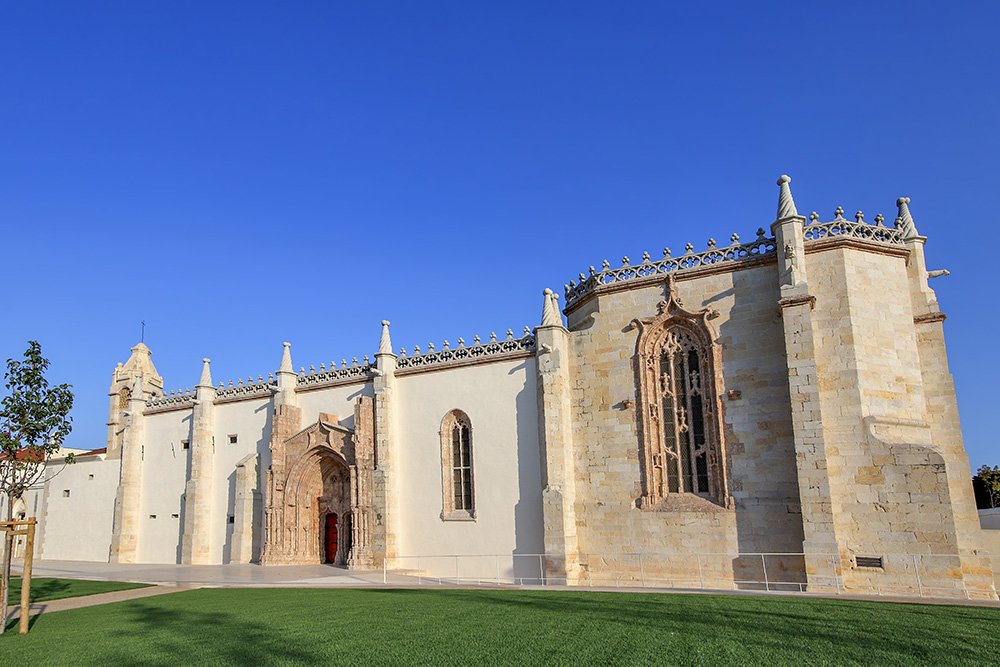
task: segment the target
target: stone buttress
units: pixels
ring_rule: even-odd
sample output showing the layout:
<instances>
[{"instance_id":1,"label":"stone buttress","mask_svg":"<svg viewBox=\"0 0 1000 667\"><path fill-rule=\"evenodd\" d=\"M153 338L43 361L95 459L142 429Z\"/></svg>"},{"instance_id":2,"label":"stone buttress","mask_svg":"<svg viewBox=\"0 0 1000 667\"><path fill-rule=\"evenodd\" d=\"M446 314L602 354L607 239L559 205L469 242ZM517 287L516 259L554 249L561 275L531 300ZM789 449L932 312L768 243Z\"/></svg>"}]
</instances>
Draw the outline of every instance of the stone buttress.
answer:
<instances>
[{"instance_id":1,"label":"stone buttress","mask_svg":"<svg viewBox=\"0 0 1000 667\"><path fill-rule=\"evenodd\" d=\"M545 552L547 556L545 577L573 580L578 576L579 566L575 504L576 500L571 390L572 386L570 362L572 355L569 333L563 325L557 304L557 295L547 288L544 292L542 324L535 329L538 381L539 442L542 461L542 503Z\"/></svg>"}]
</instances>

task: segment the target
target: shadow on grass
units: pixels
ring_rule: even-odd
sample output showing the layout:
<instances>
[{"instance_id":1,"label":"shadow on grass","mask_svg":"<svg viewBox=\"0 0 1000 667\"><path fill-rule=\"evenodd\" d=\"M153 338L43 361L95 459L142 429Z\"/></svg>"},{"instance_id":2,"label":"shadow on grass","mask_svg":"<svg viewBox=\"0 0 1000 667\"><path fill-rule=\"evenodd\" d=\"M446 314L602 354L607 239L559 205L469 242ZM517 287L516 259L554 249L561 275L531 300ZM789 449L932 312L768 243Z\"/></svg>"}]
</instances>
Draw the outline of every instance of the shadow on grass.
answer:
<instances>
[{"instance_id":1,"label":"shadow on grass","mask_svg":"<svg viewBox=\"0 0 1000 667\"><path fill-rule=\"evenodd\" d=\"M274 628L263 620L267 618L267 609L260 609L261 621L248 621L246 615L218 611L178 610L149 603L132 602L121 605L120 626L104 629L109 635L119 640L105 655L109 664L134 664L138 662L160 664L201 664L205 663L250 664L297 662L301 663L316 662L321 658L306 646L297 646L277 635Z\"/></svg>"},{"instance_id":2,"label":"shadow on grass","mask_svg":"<svg viewBox=\"0 0 1000 667\"><path fill-rule=\"evenodd\" d=\"M30 589L29 598L32 603L41 601L58 599L64 597L70 591L71 587L70 583L64 580L58 579L43 579L32 580ZM21 579L12 579L11 583L9 599L9 604L14 605L19 604L21 591Z\"/></svg>"}]
</instances>

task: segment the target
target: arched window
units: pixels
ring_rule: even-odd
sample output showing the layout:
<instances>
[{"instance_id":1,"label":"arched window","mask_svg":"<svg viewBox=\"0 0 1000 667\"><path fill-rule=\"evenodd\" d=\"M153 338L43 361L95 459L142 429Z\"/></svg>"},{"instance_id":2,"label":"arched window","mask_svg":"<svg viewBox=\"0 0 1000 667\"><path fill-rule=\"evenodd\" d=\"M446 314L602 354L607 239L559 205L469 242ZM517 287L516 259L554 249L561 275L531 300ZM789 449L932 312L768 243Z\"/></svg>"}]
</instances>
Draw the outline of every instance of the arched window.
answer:
<instances>
[{"instance_id":1,"label":"arched window","mask_svg":"<svg viewBox=\"0 0 1000 667\"><path fill-rule=\"evenodd\" d=\"M633 321L640 331L637 347L639 383L639 413L643 477L643 494L639 501L640 508L652 509L671 494L692 494L704 497L724 506L731 505L726 476L719 396L721 380L719 351L707 320L715 314L708 309L698 312L687 311L677 296L673 280L668 282L669 300L659 303L659 314L653 318Z\"/></svg>"},{"instance_id":2,"label":"arched window","mask_svg":"<svg viewBox=\"0 0 1000 667\"><path fill-rule=\"evenodd\" d=\"M444 520L466 520L475 518L475 501L472 458L473 450L471 422L466 414L459 410L453 410L444 417L440 431L441 443L443 505L441 517Z\"/></svg>"}]
</instances>

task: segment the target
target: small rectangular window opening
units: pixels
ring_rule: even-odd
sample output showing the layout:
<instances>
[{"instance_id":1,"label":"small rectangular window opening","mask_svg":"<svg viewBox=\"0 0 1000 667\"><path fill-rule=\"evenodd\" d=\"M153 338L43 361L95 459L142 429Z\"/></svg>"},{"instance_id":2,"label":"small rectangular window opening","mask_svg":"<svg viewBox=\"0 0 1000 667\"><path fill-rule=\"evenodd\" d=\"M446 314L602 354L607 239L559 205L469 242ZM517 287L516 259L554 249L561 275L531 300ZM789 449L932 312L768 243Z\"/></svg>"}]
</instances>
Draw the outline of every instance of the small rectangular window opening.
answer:
<instances>
[{"instance_id":1,"label":"small rectangular window opening","mask_svg":"<svg viewBox=\"0 0 1000 667\"><path fill-rule=\"evenodd\" d=\"M883 568L883 559L881 556L877 557L870 557L858 556L856 559L856 563L858 567L871 568Z\"/></svg>"},{"instance_id":2,"label":"small rectangular window opening","mask_svg":"<svg viewBox=\"0 0 1000 667\"><path fill-rule=\"evenodd\" d=\"M157 517L157 515L155 514L150 514L149 517L151 519L156 519Z\"/></svg>"},{"instance_id":3,"label":"small rectangular window opening","mask_svg":"<svg viewBox=\"0 0 1000 667\"><path fill-rule=\"evenodd\" d=\"M231 434L228 436L228 440L229 444L237 444L238 438L239 437L235 434Z\"/></svg>"},{"instance_id":4,"label":"small rectangular window opening","mask_svg":"<svg viewBox=\"0 0 1000 667\"><path fill-rule=\"evenodd\" d=\"M181 443L182 449L187 450L190 448L190 444L189 440L182 440Z\"/></svg>"},{"instance_id":5,"label":"small rectangular window opening","mask_svg":"<svg viewBox=\"0 0 1000 667\"><path fill-rule=\"evenodd\" d=\"M70 490L68 489L64 489L62 495L66 498L70 497Z\"/></svg>"},{"instance_id":6,"label":"small rectangular window opening","mask_svg":"<svg viewBox=\"0 0 1000 667\"><path fill-rule=\"evenodd\" d=\"M229 515L228 518L228 523L230 524L234 524L235 522L235 516L233 515Z\"/></svg>"},{"instance_id":7,"label":"small rectangular window opening","mask_svg":"<svg viewBox=\"0 0 1000 667\"><path fill-rule=\"evenodd\" d=\"M94 480L94 474L89 474L88 476L88 480Z\"/></svg>"},{"instance_id":8,"label":"small rectangular window opening","mask_svg":"<svg viewBox=\"0 0 1000 667\"><path fill-rule=\"evenodd\" d=\"M177 519L179 518L179 514L175 513L173 513L172 515L171 513L171 518Z\"/></svg>"}]
</instances>

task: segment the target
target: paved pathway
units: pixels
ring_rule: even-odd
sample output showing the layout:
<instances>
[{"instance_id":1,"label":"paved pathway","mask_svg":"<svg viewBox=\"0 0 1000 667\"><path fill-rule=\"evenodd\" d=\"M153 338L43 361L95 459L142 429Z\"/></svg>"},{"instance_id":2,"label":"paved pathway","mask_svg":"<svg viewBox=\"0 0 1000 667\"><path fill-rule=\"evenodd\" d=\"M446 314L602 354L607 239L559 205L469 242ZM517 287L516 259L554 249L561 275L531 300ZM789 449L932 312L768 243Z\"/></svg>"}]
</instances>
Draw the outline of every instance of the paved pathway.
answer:
<instances>
[{"instance_id":1,"label":"paved pathway","mask_svg":"<svg viewBox=\"0 0 1000 667\"><path fill-rule=\"evenodd\" d=\"M186 588L211 587L293 587L316 588L355 587L402 587L495 588L510 589L514 586L493 586L486 580L481 587L470 581L455 586L454 581L419 578L407 572L353 571L328 565L263 566L250 564L202 565L118 564L76 561L34 561L33 576L151 583L164 593ZM757 595L786 595L792 597L820 597L840 599L998 607L997 601L884 596L836 595L813 593L788 593L752 591L704 590L665 588L595 587L588 590L659 593ZM555 590L581 590L577 587L549 586L523 586L524 589ZM97 598L120 593L108 593L90 597ZM19 573L19 564L15 563L14 570Z\"/></svg>"},{"instance_id":2,"label":"paved pathway","mask_svg":"<svg viewBox=\"0 0 1000 667\"><path fill-rule=\"evenodd\" d=\"M247 564L203 565L132 564L41 560L33 563L33 576L149 583L160 585L177 586L181 585L219 587L292 586L330 587L408 583L412 578L389 573L384 583L382 570L364 571L349 571L343 568L326 565L263 566ZM20 571L19 564L15 563L14 571Z\"/></svg>"},{"instance_id":3,"label":"paved pathway","mask_svg":"<svg viewBox=\"0 0 1000 667\"><path fill-rule=\"evenodd\" d=\"M30 603L29 616L36 616L42 613L52 612L143 598L177 592L194 588L190 586L152 586L150 587L110 592L42 602ZM12 604L8 610L8 621L20 618L20 604Z\"/></svg>"}]
</instances>

